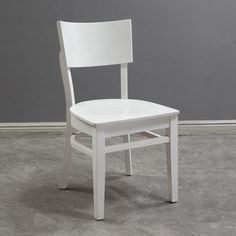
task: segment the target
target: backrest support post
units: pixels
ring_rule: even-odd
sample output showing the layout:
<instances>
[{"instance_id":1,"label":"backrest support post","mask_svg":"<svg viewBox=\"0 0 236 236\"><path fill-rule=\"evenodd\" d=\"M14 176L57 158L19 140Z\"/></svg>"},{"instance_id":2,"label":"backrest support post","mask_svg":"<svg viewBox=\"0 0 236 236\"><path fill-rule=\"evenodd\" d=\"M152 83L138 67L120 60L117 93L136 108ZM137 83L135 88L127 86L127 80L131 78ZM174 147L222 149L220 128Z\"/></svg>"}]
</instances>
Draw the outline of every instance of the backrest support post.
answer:
<instances>
[{"instance_id":1,"label":"backrest support post","mask_svg":"<svg viewBox=\"0 0 236 236\"><path fill-rule=\"evenodd\" d=\"M73 82L70 69L66 66L66 62L64 53L61 51L60 50L59 58L61 71L63 83L64 90L65 94L66 108L66 116L67 122L70 122L70 110L69 112L70 107L74 105L75 103L75 98L74 93Z\"/></svg>"},{"instance_id":2,"label":"backrest support post","mask_svg":"<svg viewBox=\"0 0 236 236\"><path fill-rule=\"evenodd\" d=\"M120 68L121 82L121 98L124 99L128 99L128 64L126 63L122 64L121 64Z\"/></svg>"}]
</instances>

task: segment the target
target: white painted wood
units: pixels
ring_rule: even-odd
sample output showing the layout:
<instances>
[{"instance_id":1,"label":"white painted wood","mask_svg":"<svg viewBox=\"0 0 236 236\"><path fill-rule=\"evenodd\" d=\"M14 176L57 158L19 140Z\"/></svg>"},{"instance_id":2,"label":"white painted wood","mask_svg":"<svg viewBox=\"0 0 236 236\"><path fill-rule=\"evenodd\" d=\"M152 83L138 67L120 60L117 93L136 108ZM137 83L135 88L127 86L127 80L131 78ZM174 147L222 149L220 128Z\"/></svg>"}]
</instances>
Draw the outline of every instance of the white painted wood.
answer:
<instances>
[{"instance_id":1,"label":"white painted wood","mask_svg":"<svg viewBox=\"0 0 236 236\"><path fill-rule=\"evenodd\" d=\"M154 132L150 131L147 131L143 132L143 135L150 138L157 137L162 137L162 135L160 135Z\"/></svg>"},{"instance_id":2,"label":"white painted wood","mask_svg":"<svg viewBox=\"0 0 236 236\"><path fill-rule=\"evenodd\" d=\"M59 55L59 59L61 71L62 78L65 95L66 104L67 120L67 126L69 121L70 123L70 115L69 108L75 104L75 100L73 83L70 69L66 67L65 55L63 51L60 51Z\"/></svg>"},{"instance_id":3,"label":"white painted wood","mask_svg":"<svg viewBox=\"0 0 236 236\"><path fill-rule=\"evenodd\" d=\"M132 42L132 32L131 19L126 19L128 20L124 20L105 22L85 23L63 22L61 21L57 22L60 43L61 49L65 52L67 67L86 67L108 65L116 64L129 63L133 61Z\"/></svg>"},{"instance_id":4,"label":"white painted wood","mask_svg":"<svg viewBox=\"0 0 236 236\"><path fill-rule=\"evenodd\" d=\"M169 127L169 117L167 116L168 117L148 118L140 120L129 121L118 123L110 123L103 125L99 125L104 127L105 135L107 137L112 137L119 136L127 134L130 134L142 132L148 130L153 130L164 129Z\"/></svg>"},{"instance_id":5,"label":"white painted wood","mask_svg":"<svg viewBox=\"0 0 236 236\"><path fill-rule=\"evenodd\" d=\"M71 158L71 149L70 138L72 134L72 130L70 126L68 126L66 130L65 144L64 155L62 160L61 171L59 178L58 185L60 189L66 189L68 185L69 170L70 166Z\"/></svg>"},{"instance_id":6,"label":"white painted wood","mask_svg":"<svg viewBox=\"0 0 236 236\"><path fill-rule=\"evenodd\" d=\"M180 113L179 111L171 108L154 103L140 100L128 99L101 99L99 100L93 100L81 102L71 107L70 109L72 116L76 117L81 120L89 124L94 126L98 124L117 123L124 121L129 121L142 120L147 118L162 117Z\"/></svg>"},{"instance_id":7,"label":"white painted wood","mask_svg":"<svg viewBox=\"0 0 236 236\"><path fill-rule=\"evenodd\" d=\"M105 139L104 134L102 130L96 129L92 137L93 158L93 185L94 205L94 215L95 219L99 220L104 219L104 211L105 191Z\"/></svg>"},{"instance_id":8,"label":"white painted wood","mask_svg":"<svg viewBox=\"0 0 236 236\"><path fill-rule=\"evenodd\" d=\"M71 125L73 128L78 130L82 132L92 136L94 127L89 125L86 123L78 119L73 116L71 116Z\"/></svg>"},{"instance_id":9,"label":"white painted wood","mask_svg":"<svg viewBox=\"0 0 236 236\"><path fill-rule=\"evenodd\" d=\"M127 63L125 64L121 64L120 72L121 76L121 98L124 99L128 99L128 65Z\"/></svg>"},{"instance_id":10,"label":"white painted wood","mask_svg":"<svg viewBox=\"0 0 236 236\"><path fill-rule=\"evenodd\" d=\"M121 98L124 99L128 99L128 65L127 63L125 64L121 64L120 68L121 84ZM131 176L132 174L132 164L131 149L129 149L124 151L125 163L126 174L127 176ZM123 137L124 142L130 142L130 135L128 134Z\"/></svg>"},{"instance_id":11,"label":"white painted wood","mask_svg":"<svg viewBox=\"0 0 236 236\"><path fill-rule=\"evenodd\" d=\"M70 70L67 67L65 61L65 57L64 53L60 50L59 59L60 65L63 83L64 87L66 104L66 121L67 125L66 129L65 144L64 156L62 161L61 174L59 177L59 181L58 182L59 188L64 189L66 189L68 184L68 180L70 164L71 160L71 149L70 138L72 134L73 130L71 126L71 115L69 111L70 107L75 104L74 96L74 92L71 74Z\"/></svg>"},{"instance_id":12,"label":"white painted wood","mask_svg":"<svg viewBox=\"0 0 236 236\"><path fill-rule=\"evenodd\" d=\"M69 111L70 107L75 104L74 96L74 92L72 80L70 70L66 67L64 54L60 51L59 58L60 65L62 77L64 87L66 104L66 120L67 124L65 140L65 147L63 161L62 159L61 175L59 178L59 183L58 181L59 188L64 189L66 189L68 184L69 169L71 160L71 149L70 138L72 134L71 119L71 115Z\"/></svg>"},{"instance_id":13,"label":"white painted wood","mask_svg":"<svg viewBox=\"0 0 236 236\"><path fill-rule=\"evenodd\" d=\"M108 153L115 152L131 148L138 148L152 145L161 144L169 142L169 137L164 136L162 137L155 138L142 140L138 141L135 141L127 143L118 144L107 146L105 148L105 152Z\"/></svg>"},{"instance_id":14,"label":"white painted wood","mask_svg":"<svg viewBox=\"0 0 236 236\"><path fill-rule=\"evenodd\" d=\"M78 151L79 151L91 157L92 157L93 153L91 148L90 150L90 148L85 146L86 145L83 145L76 140L76 135L72 135L71 138L71 146Z\"/></svg>"},{"instance_id":15,"label":"white painted wood","mask_svg":"<svg viewBox=\"0 0 236 236\"><path fill-rule=\"evenodd\" d=\"M170 126L168 130L167 128L167 135L169 135L170 141L170 142L166 144L167 167L168 182L169 196L170 202L174 202L173 203L178 201L178 116L176 115L171 117L170 118Z\"/></svg>"},{"instance_id":16,"label":"white painted wood","mask_svg":"<svg viewBox=\"0 0 236 236\"><path fill-rule=\"evenodd\" d=\"M60 63L66 100L67 120L67 127L65 156L63 160L61 179L59 185L65 189L67 185L69 165L71 154L71 145L76 149L92 157L93 169L94 213L95 219L100 220L104 218L105 176L105 153L125 150L126 175L132 175L131 154L129 149L170 142L167 148L168 183L170 191L170 200L173 202L177 201L178 197L177 133L177 116L180 111L154 103L138 100L128 99L128 63L133 62L131 20L122 20L120 21L93 23L80 23L58 22L58 30L61 50L60 55ZM121 80L121 99L105 99L81 102L75 105L74 92L70 68L77 67L86 67L108 65L121 64L120 72ZM89 148L79 143L72 134L74 130L85 133L92 136L92 149ZM151 139L130 142L130 134L147 131L150 132L147 134L155 137ZM124 135L124 143L105 147L105 138ZM169 137L165 136L161 137L147 130L158 130L156 129L169 128Z\"/></svg>"},{"instance_id":17,"label":"white painted wood","mask_svg":"<svg viewBox=\"0 0 236 236\"><path fill-rule=\"evenodd\" d=\"M129 147L129 149L124 151L125 163L126 174L127 176L131 176L132 174L132 161L131 150ZM123 141L126 143L130 143L130 135L126 135L123 137Z\"/></svg>"},{"instance_id":18,"label":"white painted wood","mask_svg":"<svg viewBox=\"0 0 236 236\"><path fill-rule=\"evenodd\" d=\"M66 121L67 125L66 132L65 149L64 156L62 161L61 174L59 178L59 182L58 184L60 189L66 189L68 184L69 169L71 160L71 140L72 134L74 131L71 125L71 114L69 108L75 104L75 100L74 93L73 83L70 69L67 67L66 62L65 55L63 51L60 51L59 58L60 65L63 83L64 87L66 104ZM86 129L84 130L90 129L83 124L82 123L80 127L81 129L82 130ZM75 121L76 124L80 123L79 121ZM80 144L77 144L77 149L79 145Z\"/></svg>"}]
</instances>

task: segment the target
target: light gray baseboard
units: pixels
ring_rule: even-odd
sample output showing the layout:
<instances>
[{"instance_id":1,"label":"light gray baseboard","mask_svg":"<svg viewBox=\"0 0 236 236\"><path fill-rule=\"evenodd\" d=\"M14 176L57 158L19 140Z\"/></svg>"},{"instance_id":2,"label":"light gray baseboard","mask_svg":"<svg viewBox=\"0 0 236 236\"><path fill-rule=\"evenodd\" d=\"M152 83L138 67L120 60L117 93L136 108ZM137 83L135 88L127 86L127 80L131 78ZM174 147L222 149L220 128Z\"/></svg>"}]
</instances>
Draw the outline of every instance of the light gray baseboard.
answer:
<instances>
[{"instance_id":1,"label":"light gray baseboard","mask_svg":"<svg viewBox=\"0 0 236 236\"><path fill-rule=\"evenodd\" d=\"M212 134L236 134L236 120L193 120L191 121L179 121L179 134L182 135L195 135L200 134L202 135L211 133ZM0 123L0 132L3 131L33 131L31 132L42 131L48 132L59 131L64 132L66 126L66 122L34 122L30 123L26 122L27 123Z\"/></svg>"},{"instance_id":2,"label":"light gray baseboard","mask_svg":"<svg viewBox=\"0 0 236 236\"><path fill-rule=\"evenodd\" d=\"M233 134L231 135L236 135L236 120L192 120L190 121L179 121L179 135L205 135L209 134L222 135L228 135Z\"/></svg>"},{"instance_id":3,"label":"light gray baseboard","mask_svg":"<svg viewBox=\"0 0 236 236\"><path fill-rule=\"evenodd\" d=\"M66 122L25 122L23 123L0 123L0 130L43 130L47 131L54 130L64 130L66 126Z\"/></svg>"}]
</instances>

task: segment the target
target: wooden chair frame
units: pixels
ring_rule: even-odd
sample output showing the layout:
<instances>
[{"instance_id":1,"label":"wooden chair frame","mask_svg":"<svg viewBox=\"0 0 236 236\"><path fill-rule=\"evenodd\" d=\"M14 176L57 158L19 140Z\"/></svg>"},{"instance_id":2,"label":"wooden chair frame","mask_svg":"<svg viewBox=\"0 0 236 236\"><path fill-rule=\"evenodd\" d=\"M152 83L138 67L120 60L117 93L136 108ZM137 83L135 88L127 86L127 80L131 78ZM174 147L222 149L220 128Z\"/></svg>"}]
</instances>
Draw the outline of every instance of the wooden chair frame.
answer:
<instances>
[{"instance_id":1,"label":"wooden chair frame","mask_svg":"<svg viewBox=\"0 0 236 236\"><path fill-rule=\"evenodd\" d=\"M178 198L178 114L174 114L166 116L162 116L128 121L124 121L117 123L108 123L93 125L83 121L71 115L70 109L75 103L74 91L70 67L66 55L63 45L61 29L61 22L58 22L58 27L61 49L59 57L66 100L66 122L67 120L66 137L65 152L62 164L62 168L58 186L62 189L67 188L69 172L69 168L71 159L71 146L77 150L91 157L92 157L93 173L94 214L95 219L99 220L104 219L105 176L105 159L106 153L108 153L125 150L125 159L126 175L132 175L131 149L136 148L159 144L166 144L168 182L169 196L170 202L177 202ZM121 87L121 98L128 99L128 63L121 63L120 69ZM92 149L82 144L77 141L75 131L86 133L92 137ZM123 136L124 143L106 146L105 141L106 138L114 137L115 136ZM142 132L152 138L136 141L130 141L130 134ZM166 129L166 135L162 136L149 131L159 129Z\"/></svg>"}]
</instances>

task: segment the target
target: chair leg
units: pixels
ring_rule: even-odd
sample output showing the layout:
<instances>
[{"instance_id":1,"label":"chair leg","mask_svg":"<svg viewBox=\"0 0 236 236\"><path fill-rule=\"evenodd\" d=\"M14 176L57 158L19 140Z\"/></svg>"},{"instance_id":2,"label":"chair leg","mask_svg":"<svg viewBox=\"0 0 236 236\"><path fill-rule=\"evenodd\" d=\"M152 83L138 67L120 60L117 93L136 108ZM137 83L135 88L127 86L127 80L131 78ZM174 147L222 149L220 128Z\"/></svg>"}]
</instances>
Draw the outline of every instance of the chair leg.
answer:
<instances>
[{"instance_id":1,"label":"chair leg","mask_svg":"<svg viewBox=\"0 0 236 236\"><path fill-rule=\"evenodd\" d=\"M176 116L170 118L170 127L167 131L167 135L169 136L170 140L170 142L166 144L167 164L168 183L169 195L170 202L174 202L173 203L178 201L178 116Z\"/></svg>"},{"instance_id":2,"label":"chair leg","mask_svg":"<svg viewBox=\"0 0 236 236\"><path fill-rule=\"evenodd\" d=\"M132 163L131 154L131 150L129 149L130 150L126 150L124 151L125 155L125 162L126 174L127 176L131 176L132 174ZM123 139L124 142L130 142L130 135L125 135Z\"/></svg>"},{"instance_id":3,"label":"chair leg","mask_svg":"<svg viewBox=\"0 0 236 236\"><path fill-rule=\"evenodd\" d=\"M94 132L92 144L93 150L93 187L94 207L94 215L95 219L100 220L104 219L104 211L105 191L105 142L104 133L97 128Z\"/></svg>"},{"instance_id":4,"label":"chair leg","mask_svg":"<svg viewBox=\"0 0 236 236\"><path fill-rule=\"evenodd\" d=\"M69 169L70 165L71 157L71 146L70 139L72 134L72 130L71 127L67 127L66 131L65 144L64 156L62 161L61 172L59 178L58 185L60 189L66 189L68 184Z\"/></svg>"}]
</instances>

